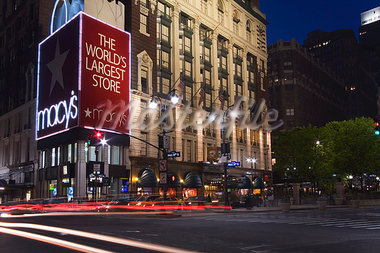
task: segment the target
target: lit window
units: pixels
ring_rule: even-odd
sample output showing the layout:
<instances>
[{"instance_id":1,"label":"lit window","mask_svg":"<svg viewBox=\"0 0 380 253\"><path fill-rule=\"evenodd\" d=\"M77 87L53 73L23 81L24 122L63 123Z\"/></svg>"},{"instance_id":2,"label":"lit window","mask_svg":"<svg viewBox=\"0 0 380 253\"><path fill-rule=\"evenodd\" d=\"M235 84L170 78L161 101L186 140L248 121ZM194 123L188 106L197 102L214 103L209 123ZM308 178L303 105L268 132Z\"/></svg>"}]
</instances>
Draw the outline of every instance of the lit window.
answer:
<instances>
[{"instance_id":1,"label":"lit window","mask_svg":"<svg viewBox=\"0 0 380 253\"><path fill-rule=\"evenodd\" d=\"M289 116L294 116L294 109L286 109L286 115Z\"/></svg>"},{"instance_id":2,"label":"lit window","mask_svg":"<svg viewBox=\"0 0 380 253\"><path fill-rule=\"evenodd\" d=\"M142 13L140 13L140 32L144 34L148 34L148 16L147 16Z\"/></svg>"}]
</instances>

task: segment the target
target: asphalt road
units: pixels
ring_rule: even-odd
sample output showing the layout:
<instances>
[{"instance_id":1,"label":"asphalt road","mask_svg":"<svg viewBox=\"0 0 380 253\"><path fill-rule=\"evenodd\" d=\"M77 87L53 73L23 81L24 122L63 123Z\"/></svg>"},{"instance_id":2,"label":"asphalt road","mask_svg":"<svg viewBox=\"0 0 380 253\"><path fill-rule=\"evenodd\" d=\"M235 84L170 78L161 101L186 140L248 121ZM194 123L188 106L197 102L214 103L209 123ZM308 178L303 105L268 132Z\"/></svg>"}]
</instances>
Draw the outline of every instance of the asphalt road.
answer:
<instances>
[{"instance_id":1,"label":"asphalt road","mask_svg":"<svg viewBox=\"0 0 380 253\"><path fill-rule=\"evenodd\" d=\"M33 252L74 252L73 248L83 252L178 252L182 249L189 251L206 252L240 252L273 253L289 252L293 253L322 252L345 252L380 252L380 208L362 208L358 209L342 208L323 211L315 210L293 211L286 213L276 211L268 212L221 212L217 213L197 212L183 212L182 216L170 215L125 214L121 215L89 215L35 216L0 219L0 252L4 253ZM19 231L28 232L27 237L35 234L45 236L40 243L36 238L29 239L12 234L4 234L4 227L7 232ZM46 227L36 229L33 224L26 228L25 223L47 225L58 231L46 231ZM84 237L76 231L92 232ZM128 240L115 243L115 237ZM74 231L60 231L59 228L69 228ZM70 242L76 244L62 247L65 242ZM74 248L79 245L92 247L90 248ZM57 242L53 240L46 243L50 238L62 240ZM169 246L173 248L159 248L163 246Z\"/></svg>"}]
</instances>

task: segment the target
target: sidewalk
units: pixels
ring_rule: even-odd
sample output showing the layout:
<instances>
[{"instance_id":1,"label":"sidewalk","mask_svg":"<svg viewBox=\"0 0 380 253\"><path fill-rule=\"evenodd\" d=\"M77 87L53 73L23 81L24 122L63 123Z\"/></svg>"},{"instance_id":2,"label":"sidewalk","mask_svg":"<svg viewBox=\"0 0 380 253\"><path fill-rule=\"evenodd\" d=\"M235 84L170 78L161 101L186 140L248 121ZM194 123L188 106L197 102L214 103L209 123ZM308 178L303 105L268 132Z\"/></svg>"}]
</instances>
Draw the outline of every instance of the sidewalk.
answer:
<instances>
[{"instance_id":1,"label":"sidewalk","mask_svg":"<svg viewBox=\"0 0 380 253\"><path fill-rule=\"evenodd\" d=\"M278 207L254 207L250 210L243 208L230 209L226 210L227 209L219 210L210 210L208 211L217 212L231 213L260 212L261 212L282 211L281 207L277 206ZM290 207L290 211L295 210L306 210L319 209L319 206L316 204L305 204L303 205L291 205ZM340 208L353 208L352 205L327 205L325 209Z\"/></svg>"}]
</instances>

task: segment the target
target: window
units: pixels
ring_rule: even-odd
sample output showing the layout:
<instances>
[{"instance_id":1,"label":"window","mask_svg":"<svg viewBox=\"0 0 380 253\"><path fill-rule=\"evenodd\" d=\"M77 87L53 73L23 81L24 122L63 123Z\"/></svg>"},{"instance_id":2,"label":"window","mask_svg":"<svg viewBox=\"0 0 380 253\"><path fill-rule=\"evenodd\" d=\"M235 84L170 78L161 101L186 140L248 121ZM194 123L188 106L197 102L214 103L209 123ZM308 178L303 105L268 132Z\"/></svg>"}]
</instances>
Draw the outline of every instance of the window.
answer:
<instances>
[{"instance_id":1,"label":"window","mask_svg":"<svg viewBox=\"0 0 380 253\"><path fill-rule=\"evenodd\" d=\"M191 143L191 142L192 141L188 140L186 142L186 160L189 162L193 161L192 160Z\"/></svg>"},{"instance_id":2,"label":"window","mask_svg":"<svg viewBox=\"0 0 380 253\"><path fill-rule=\"evenodd\" d=\"M164 41L169 43L169 27L168 27L164 25L162 25L161 27L162 33L162 37L160 38Z\"/></svg>"},{"instance_id":3,"label":"window","mask_svg":"<svg viewBox=\"0 0 380 253\"><path fill-rule=\"evenodd\" d=\"M239 35L239 23L235 21L233 21L233 32L235 35Z\"/></svg>"},{"instance_id":4,"label":"window","mask_svg":"<svg viewBox=\"0 0 380 253\"><path fill-rule=\"evenodd\" d=\"M51 166L55 166L56 164L55 165L56 157L56 148L52 148L51 155Z\"/></svg>"},{"instance_id":5,"label":"window","mask_svg":"<svg viewBox=\"0 0 380 253\"><path fill-rule=\"evenodd\" d=\"M191 62L185 61L185 75L189 77L193 76L192 75L192 66Z\"/></svg>"},{"instance_id":6,"label":"window","mask_svg":"<svg viewBox=\"0 0 380 253\"><path fill-rule=\"evenodd\" d=\"M72 144L70 144L68 145L68 149L67 156L68 154L67 161L71 163L72 161L73 163L72 158Z\"/></svg>"},{"instance_id":7,"label":"window","mask_svg":"<svg viewBox=\"0 0 380 253\"><path fill-rule=\"evenodd\" d=\"M252 43L252 39L251 26L251 21L249 20L247 20L246 27L246 39L249 44Z\"/></svg>"},{"instance_id":8,"label":"window","mask_svg":"<svg viewBox=\"0 0 380 253\"><path fill-rule=\"evenodd\" d=\"M185 37L184 42L185 40L184 48L185 52L191 53L191 38Z\"/></svg>"},{"instance_id":9,"label":"window","mask_svg":"<svg viewBox=\"0 0 380 253\"><path fill-rule=\"evenodd\" d=\"M227 70L227 57L223 57L222 55L221 60L221 67L223 70Z\"/></svg>"},{"instance_id":10,"label":"window","mask_svg":"<svg viewBox=\"0 0 380 253\"><path fill-rule=\"evenodd\" d=\"M223 25L224 21L224 9L223 2L222 0L218 0L218 22Z\"/></svg>"},{"instance_id":11,"label":"window","mask_svg":"<svg viewBox=\"0 0 380 253\"><path fill-rule=\"evenodd\" d=\"M208 8L207 3L208 5L207 0L201 0L201 11L206 14L208 14Z\"/></svg>"},{"instance_id":12,"label":"window","mask_svg":"<svg viewBox=\"0 0 380 253\"><path fill-rule=\"evenodd\" d=\"M147 34L148 34L148 16L142 13L140 13L140 33Z\"/></svg>"},{"instance_id":13,"label":"window","mask_svg":"<svg viewBox=\"0 0 380 253\"><path fill-rule=\"evenodd\" d=\"M207 85L211 85L211 72L208 70L204 70L204 80Z\"/></svg>"},{"instance_id":14,"label":"window","mask_svg":"<svg viewBox=\"0 0 380 253\"><path fill-rule=\"evenodd\" d=\"M211 49L206 47L205 46L204 53L204 61L209 62L210 62L210 53Z\"/></svg>"},{"instance_id":15,"label":"window","mask_svg":"<svg viewBox=\"0 0 380 253\"><path fill-rule=\"evenodd\" d=\"M148 68L144 66L141 66L141 86L142 92L148 93Z\"/></svg>"},{"instance_id":16,"label":"window","mask_svg":"<svg viewBox=\"0 0 380 253\"><path fill-rule=\"evenodd\" d=\"M164 16L168 18L168 16L169 18L171 14L171 10L170 7L163 3L159 1L157 2L158 16Z\"/></svg>"},{"instance_id":17,"label":"window","mask_svg":"<svg viewBox=\"0 0 380 253\"><path fill-rule=\"evenodd\" d=\"M122 163L119 162L121 161L120 156L120 147L118 146L112 146L112 156L111 163L114 164L118 165ZM110 146L109 148L111 148Z\"/></svg>"},{"instance_id":18,"label":"window","mask_svg":"<svg viewBox=\"0 0 380 253\"><path fill-rule=\"evenodd\" d=\"M294 109L286 109L286 115L289 116L294 116Z\"/></svg>"},{"instance_id":19,"label":"window","mask_svg":"<svg viewBox=\"0 0 380 253\"><path fill-rule=\"evenodd\" d=\"M148 8L148 0L140 0L140 5L145 7Z\"/></svg>"},{"instance_id":20,"label":"window","mask_svg":"<svg viewBox=\"0 0 380 253\"><path fill-rule=\"evenodd\" d=\"M147 156L148 154L148 150L147 143L143 142L141 142L140 155L143 156ZM145 141L148 141L147 133L145 132L141 132L141 139Z\"/></svg>"}]
</instances>

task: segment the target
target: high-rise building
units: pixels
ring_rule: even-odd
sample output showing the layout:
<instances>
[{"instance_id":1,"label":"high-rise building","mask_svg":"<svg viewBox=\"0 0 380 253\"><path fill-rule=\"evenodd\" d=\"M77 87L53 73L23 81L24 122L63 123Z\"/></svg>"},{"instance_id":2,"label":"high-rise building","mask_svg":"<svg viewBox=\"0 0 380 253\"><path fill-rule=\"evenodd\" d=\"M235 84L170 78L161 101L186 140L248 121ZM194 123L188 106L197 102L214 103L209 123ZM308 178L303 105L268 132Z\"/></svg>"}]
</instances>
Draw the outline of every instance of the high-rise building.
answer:
<instances>
[{"instance_id":1,"label":"high-rise building","mask_svg":"<svg viewBox=\"0 0 380 253\"><path fill-rule=\"evenodd\" d=\"M129 192L159 193L160 189L158 182L160 152L153 146L159 146L158 135L162 135L161 127L149 130L132 127L130 134L135 138L126 138L114 133L107 133L108 145L98 146L87 141L94 130L78 128L68 130L35 141L35 131L38 54L38 44L78 12L82 11L131 34L131 99L137 106L137 116L147 109L151 101L160 101L163 107L169 103L169 95L178 95L182 100L174 108L175 120L179 119L184 104L190 103L192 109L202 109L208 113L220 108L227 113L241 95L257 100L268 97L266 31L266 17L259 9L258 1L206 1L163 1L147 0L125 1L80 0L66 1L6 1L0 6L0 89L1 93L0 112L0 177L6 181L8 199L25 199L39 197L65 197L72 186L74 196L90 198L96 195L113 195ZM190 125L184 129L174 129L164 134L170 139L169 151L178 151L181 157L168 158L167 184L168 194L180 196L203 194L213 195L222 191L222 165L213 163L223 140L223 131L215 128L214 122L206 128L198 129ZM240 167L229 169L229 175L239 178L254 175L268 179L271 173L271 130L240 128L234 125L231 136L227 140L231 145L231 160L241 162ZM106 177L110 178L110 186L94 188L89 184L91 171L96 167ZM50 93L53 97L60 85L53 84ZM243 103L242 108L247 109L249 103ZM191 119L190 114L184 121Z\"/></svg>"},{"instance_id":2,"label":"high-rise building","mask_svg":"<svg viewBox=\"0 0 380 253\"><path fill-rule=\"evenodd\" d=\"M308 33L308 36L303 45L312 55L327 65L335 72L341 76L345 83L347 112L348 118L363 117L361 116L374 117L377 113L377 84L368 66L367 59L367 54L365 50L359 46L353 30L349 29L342 29L331 32L326 32L318 30Z\"/></svg>"},{"instance_id":3,"label":"high-rise building","mask_svg":"<svg viewBox=\"0 0 380 253\"><path fill-rule=\"evenodd\" d=\"M268 74L271 85L271 106L278 109L280 117L284 122L284 128L288 129L310 125L321 126L331 121L345 119L345 90L343 80L336 75L332 70L315 58L304 48L297 42L293 39L292 41L284 41L280 40L268 47Z\"/></svg>"},{"instance_id":4,"label":"high-rise building","mask_svg":"<svg viewBox=\"0 0 380 253\"><path fill-rule=\"evenodd\" d=\"M370 71L374 76L378 85L380 85L380 35L379 37L380 31L380 7L376 7L376 8L368 10L362 13L361 14L361 25L359 28L359 37L360 45L367 53L367 58L368 64Z\"/></svg>"}]
</instances>

